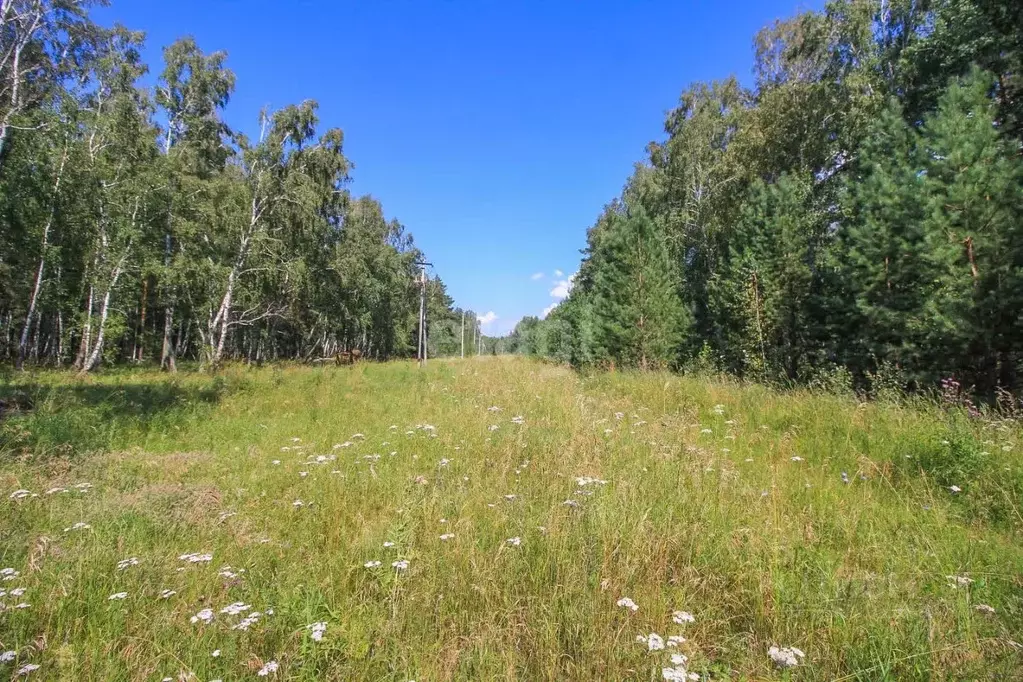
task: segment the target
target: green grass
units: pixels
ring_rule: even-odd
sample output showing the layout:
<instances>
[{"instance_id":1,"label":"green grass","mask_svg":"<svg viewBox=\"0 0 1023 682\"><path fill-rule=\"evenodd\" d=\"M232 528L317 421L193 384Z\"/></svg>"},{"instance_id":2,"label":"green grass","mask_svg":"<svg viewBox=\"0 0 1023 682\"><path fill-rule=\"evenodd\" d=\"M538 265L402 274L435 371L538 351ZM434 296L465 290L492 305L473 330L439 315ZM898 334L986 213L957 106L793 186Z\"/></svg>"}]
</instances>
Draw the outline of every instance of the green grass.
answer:
<instances>
[{"instance_id":1,"label":"green grass","mask_svg":"<svg viewBox=\"0 0 1023 682\"><path fill-rule=\"evenodd\" d=\"M279 661L278 680L660 680L670 651L649 652L637 634L684 635L689 671L713 680L912 680L1023 679L1023 566L1020 429L1011 422L975 420L929 408L858 404L851 399L659 374L608 374L589 377L523 359L486 358L472 361L435 361L423 372L410 363L363 364L353 368L232 368L217 376L119 371L81 381L57 373L12 379L0 392L29 394L36 408L0 423L0 565L21 572L0 589L25 588L24 595L0 597L0 651L16 650L17 660L0 664L0 677L30 663L42 666L29 680L254 680L266 661ZM801 666L778 672L766 653L771 645L800 647L807 655ZM244 617L219 613L235 601L267 614L246 631L231 629ZM192 552L212 552L212 563L188 564L177 557ZM324 640L313 642L307 625L327 622ZM204 607L216 613L210 625L189 622ZM671 622L675 609L694 614L691 625ZM953 589L947 576L969 576L973 584ZM576 485L578 475L606 479L608 484ZM40 495L16 501L7 496L20 488ZM615 605L624 596L640 605L636 612ZM133 557L139 564L117 571L117 562ZM389 567L400 558L410 563L403 573ZM307 465L318 454L337 460ZM77 521L92 528L64 532Z\"/></svg>"}]
</instances>

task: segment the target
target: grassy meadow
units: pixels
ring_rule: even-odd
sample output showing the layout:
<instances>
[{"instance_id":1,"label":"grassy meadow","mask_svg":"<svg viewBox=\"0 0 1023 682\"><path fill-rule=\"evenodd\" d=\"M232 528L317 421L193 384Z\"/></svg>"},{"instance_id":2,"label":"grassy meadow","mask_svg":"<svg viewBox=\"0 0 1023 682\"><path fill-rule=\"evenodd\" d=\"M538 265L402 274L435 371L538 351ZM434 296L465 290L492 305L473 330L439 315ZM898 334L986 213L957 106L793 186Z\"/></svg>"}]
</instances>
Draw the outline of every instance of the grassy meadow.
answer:
<instances>
[{"instance_id":1,"label":"grassy meadow","mask_svg":"<svg viewBox=\"0 0 1023 682\"><path fill-rule=\"evenodd\" d=\"M1023 680L1023 432L1011 419L975 418L926 406L866 404L855 399L663 374L618 373L587 376L523 358L431 361L422 372L409 362L336 367L229 368L215 375L118 370L80 380L66 374L6 375L0 395L28 395L33 409L5 414L0 426L0 569L0 676L45 680L606 680Z\"/></svg>"}]
</instances>

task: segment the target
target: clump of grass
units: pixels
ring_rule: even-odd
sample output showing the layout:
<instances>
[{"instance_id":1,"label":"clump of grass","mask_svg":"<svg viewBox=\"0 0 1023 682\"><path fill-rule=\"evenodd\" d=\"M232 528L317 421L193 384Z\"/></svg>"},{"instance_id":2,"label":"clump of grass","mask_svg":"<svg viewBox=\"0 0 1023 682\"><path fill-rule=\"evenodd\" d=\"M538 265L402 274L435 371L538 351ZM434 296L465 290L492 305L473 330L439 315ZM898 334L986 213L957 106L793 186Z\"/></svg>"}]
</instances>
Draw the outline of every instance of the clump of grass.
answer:
<instances>
[{"instance_id":1,"label":"clump of grass","mask_svg":"<svg viewBox=\"0 0 1023 682\"><path fill-rule=\"evenodd\" d=\"M15 651L0 675L32 663L39 679L208 679L650 680L678 670L706 679L893 680L1020 678L1023 619L1023 554L1018 517L990 513L996 490L1008 490L1019 430L1013 423L963 419L924 406L860 404L856 399L659 374L581 375L521 358L431 362L424 372L407 362L337 368L230 368L220 376L124 373L92 380L106 393L88 393L62 375L39 376L42 410L10 419L3 432L29 431L8 446L1 472L0 563L20 574L1 584L0 651Z\"/></svg>"}]
</instances>

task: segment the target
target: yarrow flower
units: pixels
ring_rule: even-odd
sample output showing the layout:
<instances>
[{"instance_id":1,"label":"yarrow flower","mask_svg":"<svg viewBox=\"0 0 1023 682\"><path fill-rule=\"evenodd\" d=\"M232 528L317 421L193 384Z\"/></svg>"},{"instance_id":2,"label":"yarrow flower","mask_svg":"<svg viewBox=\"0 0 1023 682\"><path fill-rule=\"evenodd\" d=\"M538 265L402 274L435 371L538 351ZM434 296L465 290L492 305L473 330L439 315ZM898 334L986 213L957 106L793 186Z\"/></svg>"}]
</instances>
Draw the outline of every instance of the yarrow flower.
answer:
<instances>
[{"instance_id":1,"label":"yarrow flower","mask_svg":"<svg viewBox=\"0 0 1023 682\"><path fill-rule=\"evenodd\" d=\"M232 630L248 631L249 628L256 623L262 614L259 612L253 612L240 621L236 625L232 626Z\"/></svg>"},{"instance_id":2,"label":"yarrow flower","mask_svg":"<svg viewBox=\"0 0 1023 682\"><path fill-rule=\"evenodd\" d=\"M630 597L624 597L619 599L616 603L617 606L629 609L634 612L638 610L638 606Z\"/></svg>"},{"instance_id":3,"label":"yarrow flower","mask_svg":"<svg viewBox=\"0 0 1023 682\"><path fill-rule=\"evenodd\" d=\"M644 635L637 636L637 641L647 644L648 651L659 651L665 649L665 643L663 638L657 633L650 633L649 635L643 636Z\"/></svg>"},{"instance_id":4,"label":"yarrow flower","mask_svg":"<svg viewBox=\"0 0 1023 682\"><path fill-rule=\"evenodd\" d=\"M20 489L13 492L9 495L9 499L14 500L20 500L32 496L31 490Z\"/></svg>"},{"instance_id":5,"label":"yarrow flower","mask_svg":"<svg viewBox=\"0 0 1023 682\"><path fill-rule=\"evenodd\" d=\"M236 602L221 609L220 614L237 615L243 612L251 609L251 606L243 603L244 602Z\"/></svg>"},{"instance_id":6,"label":"yarrow flower","mask_svg":"<svg viewBox=\"0 0 1023 682\"><path fill-rule=\"evenodd\" d=\"M798 666L800 662L805 656L804 652L797 648L793 647L786 647L780 648L775 646L771 646L768 651L768 655L778 668L783 669Z\"/></svg>"},{"instance_id":7,"label":"yarrow flower","mask_svg":"<svg viewBox=\"0 0 1023 682\"><path fill-rule=\"evenodd\" d=\"M693 615L687 612L683 611L674 611L672 615L672 620L677 624L681 624L692 623L696 621Z\"/></svg>"},{"instance_id":8,"label":"yarrow flower","mask_svg":"<svg viewBox=\"0 0 1023 682\"><path fill-rule=\"evenodd\" d=\"M200 622L208 624L214 620L214 612L210 609L206 608L201 610L190 618L190 622L194 624Z\"/></svg>"},{"instance_id":9,"label":"yarrow flower","mask_svg":"<svg viewBox=\"0 0 1023 682\"><path fill-rule=\"evenodd\" d=\"M259 676L265 677L275 672L279 669L279 664L274 660L269 660L257 673L258 677Z\"/></svg>"},{"instance_id":10,"label":"yarrow flower","mask_svg":"<svg viewBox=\"0 0 1023 682\"><path fill-rule=\"evenodd\" d=\"M17 652L12 650L0 652L0 662L8 662L12 661L16 658Z\"/></svg>"},{"instance_id":11,"label":"yarrow flower","mask_svg":"<svg viewBox=\"0 0 1023 682\"><path fill-rule=\"evenodd\" d=\"M15 674L15 676L25 676L34 671L39 669L41 667L36 664L26 664L19 669Z\"/></svg>"},{"instance_id":12,"label":"yarrow flower","mask_svg":"<svg viewBox=\"0 0 1023 682\"><path fill-rule=\"evenodd\" d=\"M966 576L960 576L950 575L945 577L953 584L951 585L953 588L962 587L966 587L973 583L973 579Z\"/></svg>"},{"instance_id":13,"label":"yarrow flower","mask_svg":"<svg viewBox=\"0 0 1023 682\"><path fill-rule=\"evenodd\" d=\"M399 560L392 563L392 567L399 571L403 571L407 570L409 566L409 562L406 560Z\"/></svg>"},{"instance_id":14,"label":"yarrow flower","mask_svg":"<svg viewBox=\"0 0 1023 682\"><path fill-rule=\"evenodd\" d=\"M451 533L447 533L440 535L439 538L442 541L446 541L455 537L455 534Z\"/></svg>"},{"instance_id":15,"label":"yarrow flower","mask_svg":"<svg viewBox=\"0 0 1023 682\"><path fill-rule=\"evenodd\" d=\"M159 599L168 599L178 593L175 590L165 589L160 592Z\"/></svg>"},{"instance_id":16,"label":"yarrow flower","mask_svg":"<svg viewBox=\"0 0 1023 682\"><path fill-rule=\"evenodd\" d=\"M364 565L365 568L371 568L369 569L376 568L381 566L381 562L377 560L370 560L372 561L367 561Z\"/></svg>"},{"instance_id":17,"label":"yarrow flower","mask_svg":"<svg viewBox=\"0 0 1023 682\"><path fill-rule=\"evenodd\" d=\"M130 558L119 561L116 566L117 570L125 570L130 567L138 565L139 561L137 557L130 557Z\"/></svg>"},{"instance_id":18,"label":"yarrow flower","mask_svg":"<svg viewBox=\"0 0 1023 682\"><path fill-rule=\"evenodd\" d=\"M386 541L383 543L383 547L388 548L392 547L396 544L395 543L391 541Z\"/></svg>"},{"instance_id":19,"label":"yarrow flower","mask_svg":"<svg viewBox=\"0 0 1023 682\"><path fill-rule=\"evenodd\" d=\"M680 635L673 635L668 637L667 642L667 647L677 647L686 641L684 637Z\"/></svg>"},{"instance_id":20,"label":"yarrow flower","mask_svg":"<svg viewBox=\"0 0 1023 682\"><path fill-rule=\"evenodd\" d=\"M512 418L510 422L514 423L518 425L522 425L526 422L525 421L523 416L519 415Z\"/></svg>"},{"instance_id":21,"label":"yarrow flower","mask_svg":"<svg viewBox=\"0 0 1023 682\"><path fill-rule=\"evenodd\" d=\"M512 546L516 546L516 547L521 545L521 538L517 536L506 540L506 543Z\"/></svg>"},{"instance_id":22,"label":"yarrow flower","mask_svg":"<svg viewBox=\"0 0 1023 682\"><path fill-rule=\"evenodd\" d=\"M71 526L64 529L64 532L69 532L77 530L84 530L92 528L89 524L82 522L77 522Z\"/></svg>"},{"instance_id":23,"label":"yarrow flower","mask_svg":"<svg viewBox=\"0 0 1023 682\"><path fill-rule=\"evenodd\" d=\"M959 486L955 485L950 485L949 490L954 494L961 492L962 490Z\"/></svg>"},{"instance_id":24,"label":"yarrow flower","mask_svg":"<svg viewBox=\"0 0 1023 682\"><path fill-rule=\"evenodd\" d=\"M326 630L327 626L326 622L316 622L306 627L311 631L311 639L318 642L322 640Z\"/></svg>"},{"instance_id":25,"label":"yarrow flower","mask_svg":"<svg viewBox=\"0 0 1023 682\"><path fill-rule=\"evenodd\" d=\"M108 600L123 600L128 596L128 592L120 592L112 594L108 598Z\"/></svg>"},{"instance_id":26,"label":"yarrow flower","mask_svg":"<svg viewBox=\"0 0 1023 682\"><path fill-rule=\"evenodd\" d=\"M798 462L804 461L802 457L798 456L793 456L791 459L791 461Z\"/></svg>"},{"instance_id":27,"label":"yarrow flower","mask_svg":"<svg viewBox=\"0 0 1023 682\"><path fill-rule=\"evenodd\" d=\"M989 605L985 604L978 604L974 606L975 610L982 613L991 614L995 614L995 609Z\"/></svg>"},{"instance_id":28,"label":"yarrow flower","mask_svg":"<svg viewBox=\"0 0 1023 682\"><path fill-rule=\"evenodd\" d=\"M190 563L208 563L212 561L213 557L213 553L190 553L178 556L180 560Z\"/></svg>"}]
</instances>

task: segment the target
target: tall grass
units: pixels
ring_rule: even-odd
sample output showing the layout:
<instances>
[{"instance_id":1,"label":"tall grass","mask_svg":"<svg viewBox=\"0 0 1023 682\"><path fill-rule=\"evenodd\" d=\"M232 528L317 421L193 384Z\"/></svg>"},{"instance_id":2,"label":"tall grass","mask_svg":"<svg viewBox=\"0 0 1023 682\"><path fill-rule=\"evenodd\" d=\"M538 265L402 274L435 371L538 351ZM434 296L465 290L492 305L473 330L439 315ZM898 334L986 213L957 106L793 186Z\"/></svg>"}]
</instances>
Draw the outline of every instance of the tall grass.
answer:
<instances>
[{"instance_id":1,"label":"tall grass","mask_svg":"<svg viewBox=\"0 0 1023 682\"><path fill-rule=\"evenodd\" d=\"M893 680L1023 679L1023 563L1019 429L1013 423L976 420L930 408L859 404L854 399L657 374L579 375L522 359L484 358L471 361L437 361L421 372L408 362L338 368L232 368L217 377L130 372L80 381L43 374L17 389L34 395L35 409L2 422L0 563L21 575L1 584L0 649L17 652L0 674L36 663L38 679L255 679L268 660L280 663L268 680L659 680L673 650L688 655L688 670L704 679ZM778 671L766 653L771 645L799 647L807 655L799 667ZM635 638L653 633L686 637L678 649L652 652ZM246 616L219 613L236 601L264 614L247 630L231 629ZM212 563L187 563L179 555L212 552ZM206 607L215 613L210 624L189 620ZM674 624L675 610L691 612L695 623ZM309 624L327 623L322 641L314 641ZM637 611L615 606L623 596L635 600ZM133 557L139 563L118 571L117 562ZM7 498L21 488L39 497ZM64 532L78 521L91 528Z\"/></svg>"}]
</instances>

